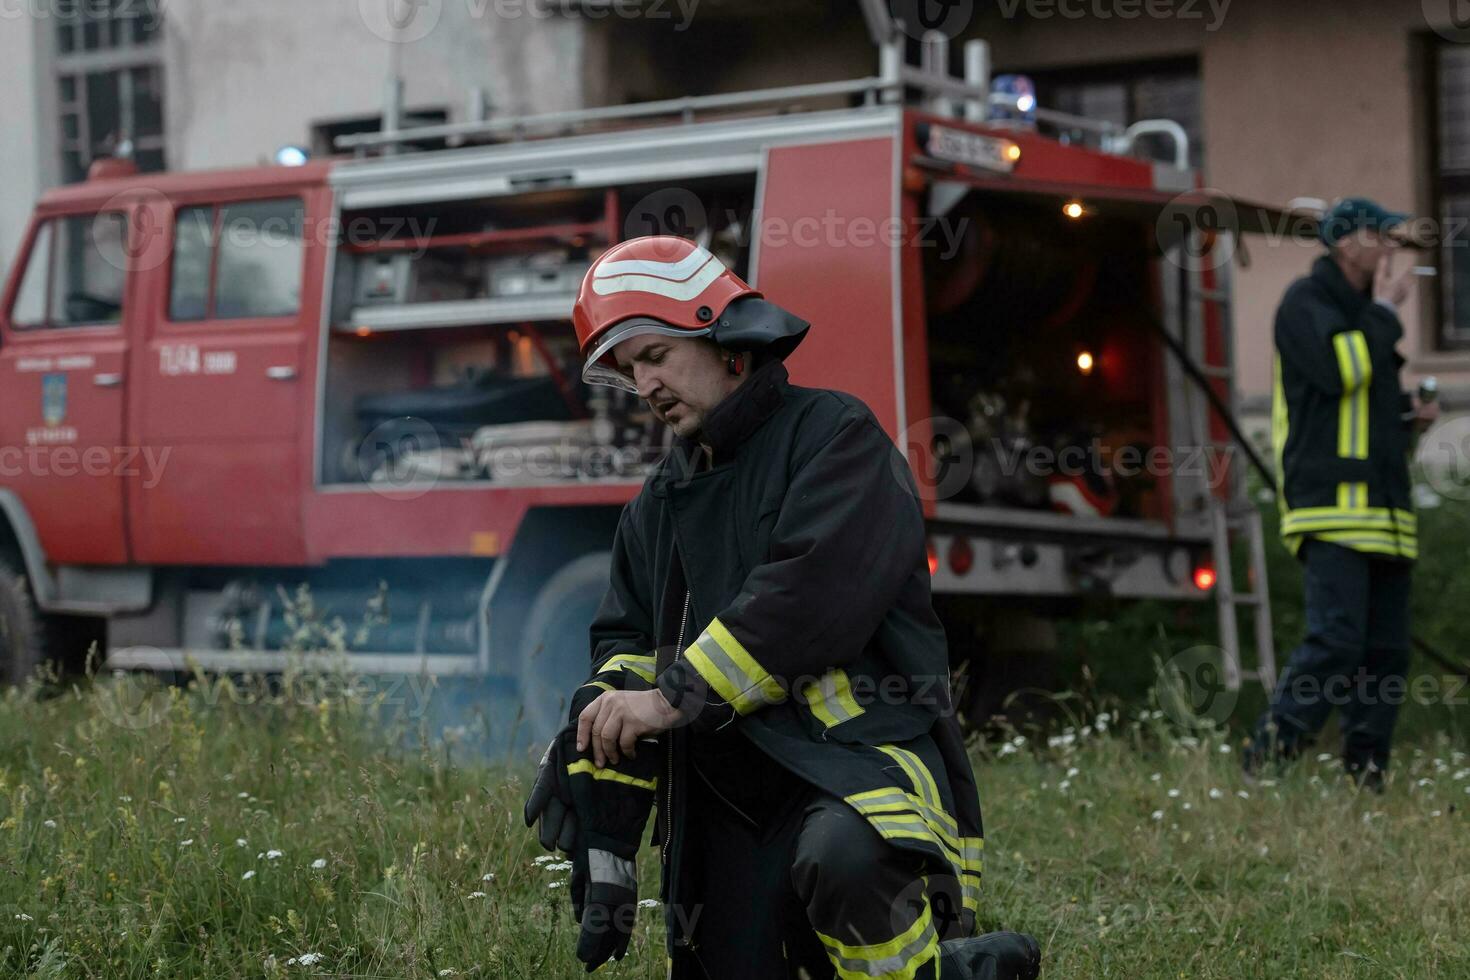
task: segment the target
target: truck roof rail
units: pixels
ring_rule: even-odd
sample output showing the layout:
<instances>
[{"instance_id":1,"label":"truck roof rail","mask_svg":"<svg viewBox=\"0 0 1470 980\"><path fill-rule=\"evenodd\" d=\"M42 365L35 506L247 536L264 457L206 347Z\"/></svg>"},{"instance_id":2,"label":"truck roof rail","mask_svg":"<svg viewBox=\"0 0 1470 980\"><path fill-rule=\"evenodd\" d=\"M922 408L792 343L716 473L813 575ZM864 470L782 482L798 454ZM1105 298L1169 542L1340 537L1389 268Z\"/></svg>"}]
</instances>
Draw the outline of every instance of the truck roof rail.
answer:
<instances>
[{"instance_id":1,"label":"truck roof rail","mask_svg":"<svg viewBox=\"0 0 1470 980\"><path fill-rule=\"evenodd\" d=\"M679 122L692 124L700 113L766 108L775 113L797 111L806 100L846 96L861 97L863 105L899 104L916 94L920 104L938 114L985 122L993 106L1017 111L1017 95L990 92L988 44L978 39L964 45L965 78L948 73L948 37L933 30L922 39L923 64L906 64L903 39L895 33L879 45L880 74L859 78L491 119L400 128L402 86L389 84L383 131L340 135L333 145L361 157L374 150L386 155L397 154L409 143L443 139L461 142L494 139L520 140L532 135L570 135L582 129L609 123L676 117ZM1126 129L1115 123L1035 106L1029 113L1037 122L1057 130L1080 130L1096 138L1105 152L1129 153L1139 132L1165 133L1173 138L1175 149L1170 164L1187 166L1188 149L1182 128L1168 120L1149 120ZM874 31L891 29L890 23L874 25Z\"/></svg>"}]
</instances>

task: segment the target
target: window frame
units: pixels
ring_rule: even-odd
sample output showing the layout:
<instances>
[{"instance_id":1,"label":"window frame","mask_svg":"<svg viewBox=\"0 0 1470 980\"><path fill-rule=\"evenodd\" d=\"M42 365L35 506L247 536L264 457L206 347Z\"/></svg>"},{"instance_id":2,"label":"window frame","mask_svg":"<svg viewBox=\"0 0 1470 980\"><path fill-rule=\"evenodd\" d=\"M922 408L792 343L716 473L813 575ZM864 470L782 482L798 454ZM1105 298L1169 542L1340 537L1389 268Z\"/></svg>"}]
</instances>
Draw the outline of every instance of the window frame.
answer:
<instances>
[{"instance_id":1,"label":"window frame","mask_svg":"<svg viewBox=\"0 0 1470 980\"><path fill-rule=\"evenodd\" d=\"M56 229L56 223L72 220L94 221L103 213L123 216L125 233L130 245L134 225L132 212L125 208L100 208L94 212L56 213L37 216L27 237L20 258L14 294L10 298L4 314L4 320L9 330L18 336L48 337L60 332L89 331L100 332L121 331L127 323L134 270L130 267L123 270L121 305L118 320L77 323L56 323L52 318L58 254L61 238ZM36 256L36 244L49 226L50 230L44 291L44 321L36 324L19 324L13 318L32 262Z\"/></svg>"},{"instance_id":2,"label":"window frame","mask_svg":"<svg viewBox=\"0 0 1470 980\"><path fill-rule=\"evenodd\" d=\"M1465 324L1457 323L1453 298L1455 269L1449 250L1456 247L1447 236L1456 223L1449 220L1447 210L1451 200L1470 201L1470 168L1449 171L1443 164L1444 133L1441 118L1443 107L1442 52L1456 48L1452 41L1436 38L1426 44L1428 56L1418 63L1427 64L1422 89L1427 99L1427 110L1423 117L1427 131L1428 143L1426 156L1429 211L1441 231L1440 240L1432 252L1432 263L1437 270L1429 304L1431 341L1425 346L1429 353L1452 354L1470 351L1470 309L1464 310ZM1459 247L1470 248L1470 234L1462 234Z\"/></svg>"},{"instance_id":3,"label":"window frame","mask_svg":"<svg viewBox=\"0 0 1470 980\"><path fill-rule=\"evenodd\" d=\"M219 325L234 326L294 326L299 322L306 305L307 264L309 257L306 227L308 220L308 194L299 187L280 193L273 193L267 196L220 197L203 200L177 200L170 204L170 245L166 288L161 290L162 313L159 325L175 330L202 329L218 329ZM228 208L236 206L294 201L300 209L304 227L299 249L301 295L298 299L296 310L288 314L242 317L219 317L215 315L215 307L221 250L220 245L223 215ZM208 276L204 315L199 318L179 320L173 317L173 292L175 283L179 221L181 213L202 208L210 208Z\"/></svg>"}]
</instances>

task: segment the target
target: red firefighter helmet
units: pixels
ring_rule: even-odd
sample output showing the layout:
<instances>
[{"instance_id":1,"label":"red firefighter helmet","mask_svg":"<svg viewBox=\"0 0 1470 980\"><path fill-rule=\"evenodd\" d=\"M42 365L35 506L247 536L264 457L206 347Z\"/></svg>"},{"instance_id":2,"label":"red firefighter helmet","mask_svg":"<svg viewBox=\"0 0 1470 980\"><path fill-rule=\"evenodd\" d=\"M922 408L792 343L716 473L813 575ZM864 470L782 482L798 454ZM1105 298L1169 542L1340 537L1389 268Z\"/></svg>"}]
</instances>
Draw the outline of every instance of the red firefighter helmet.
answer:
<instances>
[{"instance_id":1,"label":"red firefighter helmet","mask_svg":"<svg viewBox=\"0 0 1470 980\"><path fill-rule=\"evenodd\" d=\"M583 381L610 385L637 393L632 379L619 371L610 351L621 341L640 334L653 333L684 337L712 336L721 317L735 300L762 297L705 248L689 240L672 236L645 236L618 244L599 256L584 278L573 312L573 321L584 362Z\"/></svg>"}]
</instances>

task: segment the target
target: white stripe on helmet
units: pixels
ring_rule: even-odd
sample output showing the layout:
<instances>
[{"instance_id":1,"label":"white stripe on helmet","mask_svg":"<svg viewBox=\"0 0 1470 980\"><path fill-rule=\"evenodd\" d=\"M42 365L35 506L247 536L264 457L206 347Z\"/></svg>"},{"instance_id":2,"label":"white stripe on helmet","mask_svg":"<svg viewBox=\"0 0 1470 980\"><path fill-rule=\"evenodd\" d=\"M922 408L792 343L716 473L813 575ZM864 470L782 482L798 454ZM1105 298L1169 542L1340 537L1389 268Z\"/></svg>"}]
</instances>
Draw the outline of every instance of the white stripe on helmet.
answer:
<instances>
[{"instance_id":1,"label":"white stripe on helmet","mask_svg":"<svg viewBox=\"0 0 1470 980\"><path fill-rule=\"evenodd\" d=\"M685 281L677 282L649 275L637 274L618 275L605 278L594 277L592 288L599 296L625 292L641 292L664 296L680 302L692 300L700 295L725 272L724 266L711 256L700 270Z\"/></svg>"},{"instance_id":2,"label":"white stripe on helmet","mask_svg":"<svg viewBox=\"0 0 1470 980\"><path fill-rule=\"evenodd\" d=\"M624 275L644 275L679 281L686 280L713 257L706 248L697 246L690 254L677 262L663 262L633 259L608 261L598 264L593 272L594 280Z\"/></svg>"}]
</instances>

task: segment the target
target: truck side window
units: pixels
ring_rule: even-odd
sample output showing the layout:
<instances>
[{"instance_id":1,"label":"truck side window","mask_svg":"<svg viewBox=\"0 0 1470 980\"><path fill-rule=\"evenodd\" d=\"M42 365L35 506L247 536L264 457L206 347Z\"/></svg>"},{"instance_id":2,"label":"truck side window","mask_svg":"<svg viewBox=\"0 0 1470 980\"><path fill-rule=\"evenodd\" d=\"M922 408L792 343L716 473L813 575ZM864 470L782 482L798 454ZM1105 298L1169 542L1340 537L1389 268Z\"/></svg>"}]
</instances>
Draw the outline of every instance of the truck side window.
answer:
<instances>
[{"instance_id":1,"label":"truck side window","mask_svg":"<svg viewBox=\"0 0 1470 980\"><path fill-rule=\"evenodd\" d=\"M49 221L39 227L30 252L26 268L12 313L12 323L18 328L33 328L45 325L48 276L51 262L53 223Z\"/></svg>"},{"instance_id":2,"label":"truck side window","mask_svg":"<svg viewBox=\"0 0 1470 980\"><path fill-rule=\"evenodd\" d=\"M302 278L304 209L302 201L294 198L182 209L177 213L170 293L170 320L177 321L279 317L294 315L299 309Z\"/></svg>"},{"instance_id":3,"label":"truck side window","mask_svg":"<svg viewBox=\"0 0 1470 980\"><path fill-rule=\"evenodd\" d=\"M28 263L12 321L17 327L50 328L111 324L121 322L128 261L126 216L115 211L98 214L51 219L39 232Z\"/></svg>"},{"instance_id":4,"label":"truck side window","mask_svg":"<svg viewBox=\"0 0 1470 980\"><path fill-rule=\"evenodd\" d=\"M179 210L176 221L170 293L169 318L174 321L193 321L205 319L208 309L213 211L212 207L193 207Z\"/></svg>"}]
</instances>

